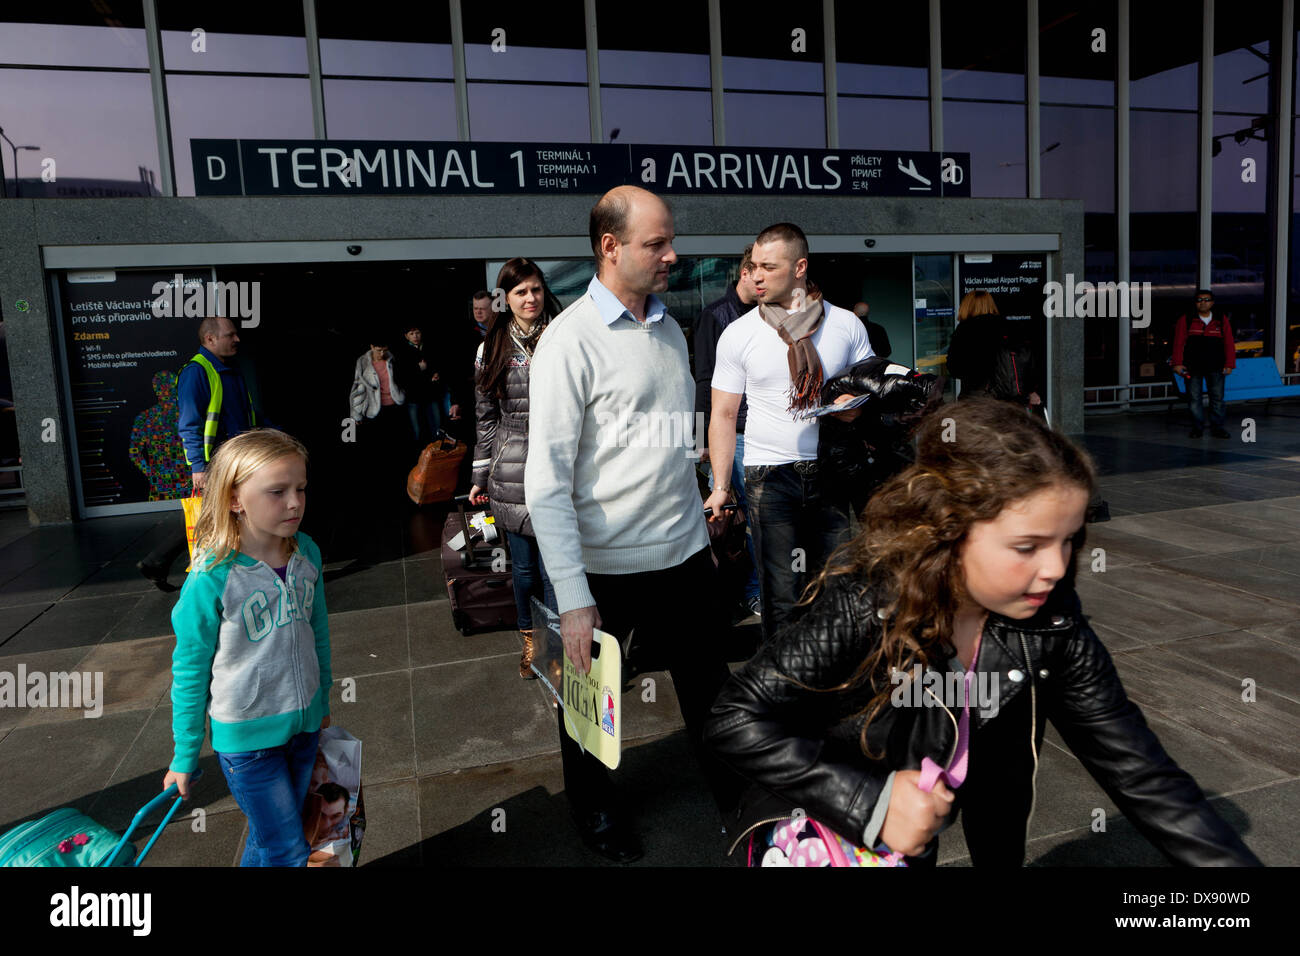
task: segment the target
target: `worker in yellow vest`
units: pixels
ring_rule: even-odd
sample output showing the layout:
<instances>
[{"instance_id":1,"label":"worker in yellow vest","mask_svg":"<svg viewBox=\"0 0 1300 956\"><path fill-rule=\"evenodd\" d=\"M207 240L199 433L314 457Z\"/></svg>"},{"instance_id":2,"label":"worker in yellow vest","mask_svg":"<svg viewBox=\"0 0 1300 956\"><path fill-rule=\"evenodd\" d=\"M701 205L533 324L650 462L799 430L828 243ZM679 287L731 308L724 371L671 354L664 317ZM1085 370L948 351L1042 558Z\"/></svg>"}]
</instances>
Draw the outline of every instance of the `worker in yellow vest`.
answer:
<instances>
[{"instance_id":1,"label":"worker in yellow vest","mask_svg":"<svg viewBox=\"0 0 1300 956\"><path fill-rule=\"evenodd\" d=\"M231 363L237 352L240 339L234 324L228 317L206 317L199 326L200 349L181 370L178 386L178 428L192 476L193 494L202 494L208 464L219 443L259 425L247 385L239 369ZM166 580L172 563L187 548L183 533L178 542L173 539L137 564L143 575L164 591L176 590Z\"/></svg>"}]
</instances>

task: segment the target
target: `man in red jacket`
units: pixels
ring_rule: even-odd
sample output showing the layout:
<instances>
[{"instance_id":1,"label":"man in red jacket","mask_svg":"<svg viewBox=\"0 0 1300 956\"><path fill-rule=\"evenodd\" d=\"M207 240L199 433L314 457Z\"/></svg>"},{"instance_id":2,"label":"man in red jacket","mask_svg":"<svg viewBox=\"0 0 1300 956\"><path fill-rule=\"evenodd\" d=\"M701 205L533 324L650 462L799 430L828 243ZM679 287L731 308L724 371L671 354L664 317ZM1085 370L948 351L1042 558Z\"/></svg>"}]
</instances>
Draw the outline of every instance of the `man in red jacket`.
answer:
<instances>
[{"instance_id":1,"label":"man in red jacket","mask_svg":"<svg viewBox=\"0 0 1300 956\"><path fill-rule=\"evenodd\" d=\"M1194 423L1189 436L1197 439L1203 435L1204 415L1201 393L1203 379L1210 398L1211 434L1217 438L1230 438L1225 426L1225 410L1224 395L1225 377L1235 369L1235 346L1228 316L1213 312L1214 299L1210 290L1202 289L1196 293L1196 315L1189 319L1187 315L1180 316L1175 325L1173 349L1173 365L1175 372L1186 377L1189 408Z\"/></svg>"}]
</instances>

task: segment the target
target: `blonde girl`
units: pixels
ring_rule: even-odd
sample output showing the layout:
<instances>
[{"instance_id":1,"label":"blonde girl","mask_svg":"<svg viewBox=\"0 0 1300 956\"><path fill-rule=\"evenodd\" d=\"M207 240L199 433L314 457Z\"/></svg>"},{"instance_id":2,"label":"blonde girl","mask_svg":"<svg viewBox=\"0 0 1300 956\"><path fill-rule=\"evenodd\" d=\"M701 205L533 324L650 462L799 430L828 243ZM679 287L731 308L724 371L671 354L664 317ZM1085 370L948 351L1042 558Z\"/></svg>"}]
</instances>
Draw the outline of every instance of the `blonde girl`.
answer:
<instances>
[{"instance_id":1,"label":"blonde girl","mask_svg":"<svg viewBox=\"0 0 1300 956\"><path fill-rule=\"evenodd\" d=\"M303 835L301 812L316 756L319 730L329 725L330 652L320 550L310 537L298 530L305 509L307 451L296 439L276 430L258 428L223 442L209 466L192 567L171 618L178 642L173 656L173 720L174 754L163 787L175 782L185 797L204 739L204 713L211 718L212 744L233 796L248 818L248 836L241 866L303 866L310 851Z\"/></svg>"}]
</instances>

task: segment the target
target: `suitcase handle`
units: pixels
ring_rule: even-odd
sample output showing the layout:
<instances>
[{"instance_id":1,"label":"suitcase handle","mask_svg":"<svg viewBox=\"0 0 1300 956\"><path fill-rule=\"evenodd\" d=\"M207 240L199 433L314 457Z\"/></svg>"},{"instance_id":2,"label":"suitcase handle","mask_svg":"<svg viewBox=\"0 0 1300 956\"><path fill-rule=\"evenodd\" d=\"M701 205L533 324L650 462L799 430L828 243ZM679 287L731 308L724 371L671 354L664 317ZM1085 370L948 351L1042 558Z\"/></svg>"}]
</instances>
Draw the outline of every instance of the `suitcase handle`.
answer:
<instances>
[{"instance_id":1,"label":"suitcase handle","mask_svg":"<svg viewBox=\"0 0 1300 956\"><path fill-rule=\"evenodd\" d=\"M130 866L139 866L147 855L165 827L173 818L183 799L178 796L178 785L174 783L156 796L137 812L118 843L107 857L102 865L109 866L130 839L131 835L146 816L173 796L177 797L172 806L154 832L147 844L134 860ZM203 771L197 768L189 779L192 784L202 777Z\"/></svg>"}]
</instances>

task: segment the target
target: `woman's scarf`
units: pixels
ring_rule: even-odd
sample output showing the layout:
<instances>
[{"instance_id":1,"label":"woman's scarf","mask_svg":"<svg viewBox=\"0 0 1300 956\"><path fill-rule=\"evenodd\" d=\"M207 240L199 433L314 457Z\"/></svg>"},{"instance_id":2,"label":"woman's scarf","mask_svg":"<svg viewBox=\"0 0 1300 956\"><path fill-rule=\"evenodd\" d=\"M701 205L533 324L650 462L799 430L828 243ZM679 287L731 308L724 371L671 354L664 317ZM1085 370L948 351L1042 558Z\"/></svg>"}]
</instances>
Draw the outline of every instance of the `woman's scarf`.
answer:
<instances>
[{"instance_id":1,"label":"woman's scarf","mask_svg":"<svg viewBox=\"0 0 1300 956\"><path fill-rule=\"evenodd\" d=\"M789 314L780 306L764 303L758 304L760 315L767 324L775 329L788 347L788 362L791 378L789 411L793 412L815 407L819 404L824 375L821 359L811 341L811 337L819 328L824 315L824 302L818 297L807 302L803 308Z\"/></svg>"},{"instance_id":2,"label":"woman's scarf","mask_svg":"<svg viewBox=\"0 0 1300 956\"><path fill-rule=\"evenodd\" d=\"M512 341L517 349L523 352L530 360L540 335L549 321L539 316L533 323L528 332L524 333L516 320L512 317L509 327L509 333Z\"/></svg>"}]
</instances>

